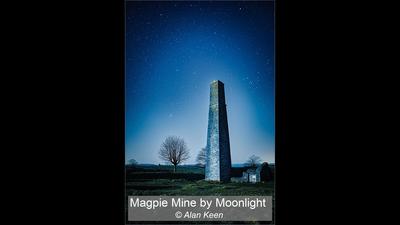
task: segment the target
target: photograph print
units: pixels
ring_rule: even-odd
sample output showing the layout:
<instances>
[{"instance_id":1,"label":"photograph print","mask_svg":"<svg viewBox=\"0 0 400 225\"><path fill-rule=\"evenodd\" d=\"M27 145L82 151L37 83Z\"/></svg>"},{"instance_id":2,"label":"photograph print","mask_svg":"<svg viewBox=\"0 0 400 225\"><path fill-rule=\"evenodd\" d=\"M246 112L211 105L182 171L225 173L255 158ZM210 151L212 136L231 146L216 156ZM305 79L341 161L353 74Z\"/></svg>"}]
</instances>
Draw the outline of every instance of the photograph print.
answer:
<instances>
[{"instance_id":1,"label":"photograph print","mask_svg":"<svg viewBox=\"0 0 400 225\"><path fill-rule=\"evenodd\" d=\"M274 196L275 157L275 38L274 1L125 1L125 158L126 196Z\"/></svg>"}]
</instances>

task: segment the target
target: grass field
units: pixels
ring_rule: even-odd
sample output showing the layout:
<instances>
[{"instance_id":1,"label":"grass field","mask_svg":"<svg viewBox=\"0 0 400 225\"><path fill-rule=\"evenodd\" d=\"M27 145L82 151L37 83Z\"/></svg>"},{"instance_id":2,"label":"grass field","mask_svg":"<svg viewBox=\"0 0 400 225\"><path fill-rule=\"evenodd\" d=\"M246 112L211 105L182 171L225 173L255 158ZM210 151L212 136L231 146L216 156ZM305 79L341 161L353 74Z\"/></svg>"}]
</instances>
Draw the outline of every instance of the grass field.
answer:
<instances>
[{"instance_id":1,"label":"grass field","mask_svg":"<svg viewBox=\"0 0 400 225\"><path fill-rule=\"evenodd\" d=\"M204 181L204 169L196 166L184 166L178 167L177 171L174 174L172 166L155 166L145 166L127 169L126 174L126 194L129 195L185 195L191 196L222 195L273 195L274 189L274 182L270 182L251 184L253 183L233 183L229 182L225 183Z\"/></svg>"},{"instance_id":2,"label":"grass field","mask_svg":"<svg viewBox=\"0 0 400 225\"><path fill-rule=\"evenodd\" d=\"M142 166L127 167L126 172L126 196L133 195L140 196L149 195L158 196L162 195L167 196L241 196L272 195L274 200L274 181L262 183L235 183L229 182L225 183L204 181L204 168L193 166L179 166L174 174L172 166L158 165L150 165ZM275 222L238 222L216 221L212 224L272 224ZM210 222L202 221L175 221L174 224L210 224ZM172 224L169 222L148 222L150 223L128 221L127 224Z\"/></svg>"}]
</instances>

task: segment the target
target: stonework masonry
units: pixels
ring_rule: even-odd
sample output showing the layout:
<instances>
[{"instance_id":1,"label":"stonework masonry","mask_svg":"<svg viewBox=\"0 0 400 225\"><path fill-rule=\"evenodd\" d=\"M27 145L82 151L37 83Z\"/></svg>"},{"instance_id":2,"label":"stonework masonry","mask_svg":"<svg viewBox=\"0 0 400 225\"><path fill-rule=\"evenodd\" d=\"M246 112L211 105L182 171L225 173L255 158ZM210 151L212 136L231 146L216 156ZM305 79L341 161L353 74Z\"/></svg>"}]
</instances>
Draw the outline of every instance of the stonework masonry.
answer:
<instances>
[{"instance_id":1,"label":"stonework masonry","mask_svg":"<svg viewBox=\"0 0 400 225\"><path fill-rule=\"evenodd\" d=\"M205 179L212 181L229 181L230 179L231 161L230 146L228 126L226 105L225 100L224 84L220 80L211 81L210 88L210 102L209 109L208 128L207 139L206 156Z\"/></svg>"}]
</instances>

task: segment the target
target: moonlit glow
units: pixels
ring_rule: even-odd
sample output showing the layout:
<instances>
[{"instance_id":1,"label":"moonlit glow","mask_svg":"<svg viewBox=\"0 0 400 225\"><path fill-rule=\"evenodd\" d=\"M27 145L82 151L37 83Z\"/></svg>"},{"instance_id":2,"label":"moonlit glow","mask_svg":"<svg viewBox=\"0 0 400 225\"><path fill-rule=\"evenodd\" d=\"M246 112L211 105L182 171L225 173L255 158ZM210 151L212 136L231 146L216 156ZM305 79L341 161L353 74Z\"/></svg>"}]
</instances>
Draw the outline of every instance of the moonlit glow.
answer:
<instances>
[{"instance_id":1,"label":"moonlit glow","mask_svg":"<svg viewBox=\"0 0 400 225\"><path fill-rule=\"evenodd\" d=\"M243 163L253 154L270 163L275 161L274 128L274 1L228 2L208 2L204 1L194 2L178 2L126 1L126 8L126 160L133 158L140 163L162 163L158 156L158 151L163 140L170 135L180 136L185 140L190 150L191 157L187 164L195 163L196 154L206 145L210 82L214 80L221 80L225 85L232 163Z\"/></svg>"}]
</instances>

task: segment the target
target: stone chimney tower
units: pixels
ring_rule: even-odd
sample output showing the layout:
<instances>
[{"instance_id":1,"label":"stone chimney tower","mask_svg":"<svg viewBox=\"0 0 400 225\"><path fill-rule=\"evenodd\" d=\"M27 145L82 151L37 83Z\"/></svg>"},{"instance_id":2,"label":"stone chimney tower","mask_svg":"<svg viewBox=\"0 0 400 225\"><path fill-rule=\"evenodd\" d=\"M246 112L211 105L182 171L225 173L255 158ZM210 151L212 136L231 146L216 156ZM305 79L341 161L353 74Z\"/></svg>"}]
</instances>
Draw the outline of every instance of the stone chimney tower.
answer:
<instances>
[{"instance_id":1,"label":"stone chimney tower","mask_svg":"<svg viewBox=\"0 0 400 225\"><path fill-rule=\"evenodd\" d=\"M213 181L230 181L231 161L230 146L228 126L226 105L225 100L224 84L218 80L213 80L210 85L210 102L209 109L208 128L206 152L206 156L205 179Z\"/></svg>"}]
</instances>

